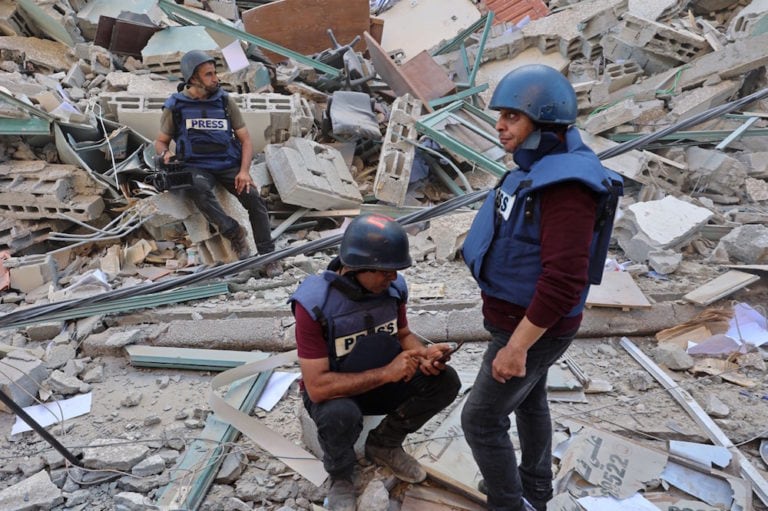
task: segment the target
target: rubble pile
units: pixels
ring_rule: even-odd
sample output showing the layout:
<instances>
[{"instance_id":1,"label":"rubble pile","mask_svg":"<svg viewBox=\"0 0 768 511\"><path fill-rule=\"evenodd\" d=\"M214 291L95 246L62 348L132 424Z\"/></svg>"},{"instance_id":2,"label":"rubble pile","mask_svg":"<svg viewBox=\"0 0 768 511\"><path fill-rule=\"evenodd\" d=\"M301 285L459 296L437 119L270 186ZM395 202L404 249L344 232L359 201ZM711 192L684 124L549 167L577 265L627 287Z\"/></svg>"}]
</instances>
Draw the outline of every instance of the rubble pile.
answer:
<instances>
[{"instance_id":1,"label":"rubble pile","mask_svg":"<svg viewBox=\"0 0 768 511\"><path fill-rule=\"evenodd\" d=\"M511 162L495 139L494 112L484 109L496 84L511 68L543 62L565 73L577 91L581 136L597 153L687 120L768 87L768 2L708 0L520 0L385 2L130 0L11 0L0 7L0 313L19 320L0 322L0 388L20 406L79 398L116 377L129 387L110 397L115 408L96 436L73 448L82 466L73 468L58 452L42 449L35 432L18 432L2 441L17 457L0 460L0 509L173 509L176 484L196 485L199 509L311 509L326 492L270 456L268 451L216 430L204 400L208 373L173 380L144 371L137 380L108 372L116 359L138 364L138 348L285 351L292 348L291 315L284 301L298 280L323 268L333 253L302 248L339 233L346 220L369 210L398 216L492 187ZM632 275L618 287L589 297L587 304L612 310L587 310L583 336L656 335L655 360L669 370L714 375L748 389L765 387L764 350L726 343L727 333L748 340L724 319L694 318L700 309L753 285L768 268L768 146L765 141L768 100L759 100L603 161L625 178L625 192L615 226L610 268ZM250 173L269 205L277 246L291 271L276 279L257 279L255 270L223 272L214 284L111 298L113 293L192 276L238 260L230 245L189 201L159 189L152 141L158 133L163 102L179 85L181 55L194 47L214 55L221 84L240 106L256 153ZM407 272L418 314L413 323L435 340L487 340L476 306L478 291L456 258L475 213L466 208L409 228L415 267ZM627 448L623 441L568 423L577 441L562 458L561 493L600 483L579 466L578 457L597 437L606 443L600 459ZM396 481L375 476L359 509L386 509ZM178 367L179 358L152 352L150 368L221 370L213 353L188 355L207 364ZM208 486L178 477L191 451L210 464ZM733 505L753 506L749 485L737 475L716 473L734 489ZM247 213L230 193L216 192L225 210L248 230ZM199 453L189 446L203 431L233 450ZM199 396L187 407L162 397L169 383ZM645 371L628 379L630 391L645 392L656 384ZM703 405L708 416L726 420L729 406L708 397ZM661 454L633 446L639 454L660 464L644 468L649 478L660 479ZM401 42L386 35L417 21L426 27ZM736 314L766 329L758 311L737 308ZM300 401L288 396L280 406L290 414L298 413ZM558 510L582 509L571 499L557 496ZM631 480L618 492L627 499L642 486ZM664 471L665 482L680 489L682 476ZM638 314L634 323L621 320L622 308ZM160 307L202 299L203 306ZM686 343L716 339L696 349ZM40 317L22 315L49 306ZM310 444L300 433L288 441ZM428 24L442 15L440 31ZM87 302L100 294L111 299Z\"/></svg>"}]
</instances>

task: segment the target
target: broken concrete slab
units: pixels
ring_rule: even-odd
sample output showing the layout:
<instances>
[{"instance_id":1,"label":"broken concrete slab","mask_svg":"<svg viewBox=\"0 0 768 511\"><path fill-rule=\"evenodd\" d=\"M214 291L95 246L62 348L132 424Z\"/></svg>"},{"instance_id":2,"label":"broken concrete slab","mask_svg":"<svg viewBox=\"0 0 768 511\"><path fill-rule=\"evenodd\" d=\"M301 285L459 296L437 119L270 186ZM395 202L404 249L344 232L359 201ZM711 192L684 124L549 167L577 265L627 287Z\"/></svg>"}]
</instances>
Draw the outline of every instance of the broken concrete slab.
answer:
<instances>
[{"instance_id":1,"label":"broken concrete slab","mask_svg":"<svg viewBox=\"0 0 768 511\"><path fill-rule=\"evenodd\" d=\"M435 257L438 262L442 262L454 260L458 251L461 247L477 212L459 212L430 220L429 236L436 245L435 252Z\"/></svg>"},{"instance_id":2,"label":"broken concrete slab","mask_svg":"<svg viewBox=\"0 0 768 511\"><path fill-rule=\"evenodd\" d=\"M281 145L270 144L265 147L266 163L282 201L286 203L319 210L353 208L362 203L362 197L341 153L334 148L305 139L293 137Z\"/></svg>"},{"instance_id":3,"label":"broken concrete slab","mask_svg":"<svg viewBox=\"0 0 768 511\"><path fill-rule=\"evenodd\" d=\"M98 470L107 469L125 471L129 471L136 465L143 460L150 450L149 447L143 444L126 444L123 440L115 438L105 438L92 441L88 446L83 448L83 456L82 461L85 467Z\"/></svg>"},{"instance_id":4,"label":"broken concrete slab","mask_svg":"<svg viewBox=\"0 0 768 511\"><path fill-rule=\"evenodd\" d=\"M51 480L49 474L44 469L36 474L18 483L0 491L0 508L5 509L19 511L34 511L40 509L52 509L65 501L62 492Z\"/></svg>"},{"instance_id":5,"label":"broken concrete slab","mask_svg":"<svg viewBox=\"0 0 768 511\"><path fill-rule=\"evenodd\" d=\"M3 368L0 374L0 389L18 405L24 407L34 404L34 397L38 392L39 383L48 378L48 370L43 362L24 350L13 350L3 358ZM10 412L7 406L0 402L0 411Z\"/></svg>"},{"instance_id":6,"label":"broken concrete slab","mask_svg":"<svg viewBox=\"0 0 768 511\"><path fill-rule=\"evenodd\" d=\"M583 124L583 129L592 134L598 134L620 125L625 124L637 118L641 114L641 110L637 104L631 99L627 99L619 103L614 104L590 116Z\"/></svg>"},{"instance_id":7,"label":"broken concrete slab","mask_svg":"<svg viewBox=\"0 0 768 511\"><path fill-rule=\"evenodd\" d=\"M702 86L688 91L684 91L670 99L671 115L675 120L683 120L721 104L734 96L741 86L741 80L722 80L717 83L711 84L706 83Z\"/></svg>"},{"instance_id":8,"label":"broken concrete slab","mask_svg":"<svg viewBox=\"0 0 768 511\"><path fill-rule=\"evenodd\" d=\"M714 214L709 210L667 195L664 199L633 204L626 208L625 215L616 222L614 233L626 255L636 262L643 262L647 260L649 253L657 249L666 249L677 248L691 240L699 230Z\"/></svg>"},{"instance_id":9,"label":"broken concrete slab","mask_svg":"<svg viewBox=\"0 0 768 511\"><path fill-rule=\"evenodd\" d=\"M5 36L0 38L0 50L6 59L15 61L19 64L27 65L53 73L60 71L68 71L75 62L74 58L67 45L54 41L32 37Z\"/></svg>"}]
</instances>

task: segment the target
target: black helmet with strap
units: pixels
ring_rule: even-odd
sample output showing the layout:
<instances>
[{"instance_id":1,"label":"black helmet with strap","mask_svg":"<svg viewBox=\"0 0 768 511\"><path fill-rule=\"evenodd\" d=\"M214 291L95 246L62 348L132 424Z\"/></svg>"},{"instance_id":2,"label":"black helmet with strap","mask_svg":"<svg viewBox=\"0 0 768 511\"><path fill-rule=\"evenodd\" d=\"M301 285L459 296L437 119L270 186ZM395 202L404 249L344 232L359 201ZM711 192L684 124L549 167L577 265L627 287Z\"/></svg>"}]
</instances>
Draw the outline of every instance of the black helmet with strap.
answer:
<instances>
[{"instance_id":1,"label":"black helmet with strap","mask_svg":"<svg viewBox=\"0 0 768 511\"><path fill-rule=\"evenodd\" d=\"M401 225L393 219L384 215L370 214L358 217L350 223L345 232L341 243L340 258L343 265L352 270L372 270L395 271L410 267L412 262L409 252L409 244L407 234Z\"/></svg>"}]
</instances>

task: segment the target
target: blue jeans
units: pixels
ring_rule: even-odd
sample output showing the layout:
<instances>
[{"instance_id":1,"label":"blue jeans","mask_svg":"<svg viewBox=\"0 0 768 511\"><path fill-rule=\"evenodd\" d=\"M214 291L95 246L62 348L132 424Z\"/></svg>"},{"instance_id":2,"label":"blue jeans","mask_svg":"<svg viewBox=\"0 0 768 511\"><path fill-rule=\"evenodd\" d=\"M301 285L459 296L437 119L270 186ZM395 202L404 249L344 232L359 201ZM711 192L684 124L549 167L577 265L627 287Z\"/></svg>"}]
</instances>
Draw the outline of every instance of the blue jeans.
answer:
<instances>
[{"instance_id":1,"label":"blue jeans","mask_svg":"<svg viewBox=\"0 0 768 511\"><path fill-rule=\"evenodd\" d=\"M238 167L213 171L191 167L184 167L185 171L190 172L193 184L191 188L178 190L179 194L185 198L194 202L200 211L209 222L215 225L222 236L231 239L237 232L239 228L238 222L226 214L214 193L215 184L221 184L230 193L235 196L248 213L258 253L263 255L274 251L275 245L271 238L271 227L266 204L255 187L251 187L249 192L237 194L234 183L235 177L239 171Z\"/></svg>"},{"instance_id":2,"label":"blue jeans","mask_svg":"<svg viewBox=\"0 0 768 511\"><path fill-rule=\"evenodd\" d=\"M523 496L539 511L545 510L547 501L551 499L553 474L551 468L552 428L546 390L546 377L549 368L567 349L576 333L560 337L542 337L527 351L526 374L523 378L513 378L502 384L492 378L492 363L498 351L508 343L511 333L495 328L486 322L485 328L492 334L492 339L484 355L482 365L462 412L462 428L488 489L488 509L495 511L520 511L524 509L522 501ZM515 416L522 458L518 467L513 445L509 436L510 422L509 416L513 411Z\"/></svg>"},{"instance_id":3,"label":"blue jeans","mask_svg":"<svg viewBox=\"0 0 768 511\"><path fill-rule=\"evenodd\" d=\"M410 381L388 384L356 396L333 399L319 403L312 402L306 392L302 393L303 402L310 416L316 424L318 432L318 440L324 453L323 459L324 467L332 478L350 477L357 461L353 447L362 430L363 415L387 415L379 425L369 433L368 439L377 446L394 448L402 445L407 434L415 432L431 418L451 403L457 395L461 385L458 375L453 368L448 367L438 375L425 375L419 371Z\"/></svg>"}]
</instances>

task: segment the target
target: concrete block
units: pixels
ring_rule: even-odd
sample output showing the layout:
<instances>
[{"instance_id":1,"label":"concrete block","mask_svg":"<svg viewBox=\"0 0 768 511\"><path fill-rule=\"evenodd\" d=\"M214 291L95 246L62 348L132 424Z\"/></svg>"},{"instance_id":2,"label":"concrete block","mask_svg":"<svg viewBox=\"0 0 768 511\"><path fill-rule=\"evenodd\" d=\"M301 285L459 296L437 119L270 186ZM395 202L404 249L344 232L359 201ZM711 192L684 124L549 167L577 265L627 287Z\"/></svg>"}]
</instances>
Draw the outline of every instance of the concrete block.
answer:
<instances>
[{"instance_id":1,"label":"concrete block","mask_svg":"<svg viewBox=\"0 0 768 511\"><path fill-rule=\"evenodd\" d=\"M648 257L648 265L657 273L665 275L674 273L682 262L682 254L678 252L670 250L658 250L649 252Z\"/></svg>"},{"instance_id":2,"label":"concrete block","mask_svg":"<svg viewBox=\"0 0 768 511\"><path fill-rule=\"evenodd\" d=\"M768 0L753 0L740 10L731 20L728 26L727 33L732 39L747 38L761 31L765 31L766 22L768 22Z\"/></svg>"},{"instance_id":3,"label":"concrete block","mask_svg":"<svg viewBox=\"0 0 768 511\"><path fill-rule=\"evenodd\" d=\"M612 92L618 89L631 85L637 78L643 74L642 68L634 61L629 60L618 63L606 63L602 81L608 83L608 92Z\"/></svg>"},{"instance_id":4,"label":"concrete block","mask_svg":"<svg viewBox=\"0 0 768 511\"><path fill-rule=\"evenodd\" d=\"M760 224L748 224L736 228L720 239L716 250L720 249L724 249L727 253L729 257L745 264L764 264L768 262L768 227Z\"/></svg>"},{"instance_id":5,"label":"concrete block","mask_svg":"<svg viewBox=\"0 0 768 511\"><path fill-rule=\"evenodd\" d=\"M594 135L629 122L640 116L642 111L633 99L628 99L613 105L589 117L583 124L583 129L588 132Z\"/></svg>"},{"instance_id":6,"label":"concrete block","mask_svg":"<svg viewBox=\"0 0 768 511\"><path fill-rule=\"evenodd\" d=\"M647 260L650 252L661 249L675 249L688 242L713 215L710 210L694 205L671 196L660 200L636 203L627 207L623 216L617 220L614 230L614 235L627 256L638 263Z\"/></svg>"},{"instance_id":7,"label":"concrete block","mask_svg":"<svg viewBox=\"0 0 768 511\"><path fill-rule=\"evenodd\" d=\"M313 126L314 120L309 103L298 94L288 95L269 93L232 93L231 95L240 109L256 153L260 152L269 143L283 143L291 137L305 137ZM170 93L144 93L132 92L129 87L128 91L101 94L101 103L106 112L114 117L121 123L130 127L151 140L156 137L159 129L162 106Z\"/></svg>"},{"instance_id":8,"label":"concrete block","mask_svg":"<svg viewBox=\"0 0 768 511\"><path fill-rule=\"evenodd\" d=\"M3 369L0 375L0 389L20 406L24 407L34 404L33 396L37 396L40 383L48 377L48 370L43 362L23 349L9 352L3 359ZM4 404L0 403L0 411L11 412Z\"/></svg>"},{"instance_id":9,"label":"concrete block","mask_svg":"<svg viewBox=\"0 0 768 511\"><path fill-rule=\"evenodd\" d=\"M763 179L757 179L749 177L745 181L745 186L747 197L754 202L764 201L768 200L768 183Z\"/></svg>"},{"instance_id":10,"label":"concrete block","mask_svg":"<svg viewBox=\"0 0 768 511\"><path fill-rule=\"evenodd\" d=\"M658 55L648 51L620 38L618 33L607 33L601 40L604 57L608 60L616 62L623 60L633 60L643 69L644 73L649 75L668 72L670 68L673 68L680 63L677 59L671 57ZM633 97L637 100L649 100L655 98L655 90L648 90L643 87L641 92L633 96L623 95L620 99L628 97Z\"/></svg>"},{"instance_id":11,"label":"concrete block","mask_svg":"<svg viewBox=\"0 0 768 511\"><path fill-rule=\"evenodd\" d=\"M320 459L323 457L323 451L317 437L317 428L315 422L309 415L301 401L297 405L297 413L302 431L302 442L310 452ZM363 416L363 430L353 446L358 459L364 457L364 446L369 432L377 426L383 419L385 415L377 415L373 416Z\"/></svg>"},{"instance_id":12,"label":"concrete block","mask_svg":"<svg viewBox=\"0 0 768 511\"><path fill-rule=\"evenodd\" d=\"M49 321L45 322L38 322L23 328L28 340L35 342L42 342L52 340L61 333L64 327L64 323L61 321Z\"/></svg>"},{"instance_id":13,"label":"concrete block","mask_svg":"<svg viewBox=\"0 0 768 511\"><path fill-rule=\"evenodd\" d=\"M688 178L689 182L695 185L696 191L708 191L716 194L741 196L744 189L744 184L747 177L747 171L744 165L738 160L720 151L700 148L693 146L686 149L686 159L690 172Z\"/></svg>"},{"instance_id":14,"label":"concrete block","mask_svg":"<svg viewBox=\"0 0 768 511\"><path fill-rule=\"evenodd\" d=\"M628 9L630 14L653 21L668 19L679 14L682 10L685 4L677 0L628 0Z\"/></svg>"},{"instance_id":15,"label":"concrete block","mask_svg":"<svg viewBox=\"0 0 768 511\"><path fill-rule=\"evenodd\" d=\"M84 84L86 79L81 67L79 63L75 63L70 69L62 81L62 84L66 85L70 87L75 87L82 88Z\"/></svg>"},{"instance_id":16,"label":"concrete block","mask_svg":"<svg viewBox=\"0 0 768 511\"><path fill-rule=\"evenodd\" d=\"M317 210L355 208L362 202L362 197L340 152L330 147L304 139L293 137L281 146L269 144L265 149L265 153L267 165L283 202Z\"/></svg>"},{"instance_id":17,"label":"concrete block","mask_svg":"<svg viewBox=\"0 0 768 511\"><path fill-rule=\"evenodd\" d=\"M454 260L457 252L462 246L476 213L475 212L455 213L430 220L429 236L435 244L435 257L438 262L442 262Z\"/></svg>"},{"instance_id":18,"label":"concrete block","mask_svg":"<svg viewBox=\"0 0 768 511\"><path fill-rule=\"evenodd\" d=\"M674 59L680 62L688 62L702 53L704 49L709 47L705 38L686 30L679 30L663 24L628 13L623 15L623 25L618 37L631 45L657 55Z\"/></svg>"},{"instance_id":19,"label":"concrete block","mask_svg":"<svg viewBox=\"0 0 768 511\"><path fill-rule=\"evenodd\" d=\"M26 293L55 280L57 276L57 269L54 261L52 257L47 257L42 262L30 263L25 263L22 261L20 265L10 269L10 288ZM6 263L5 267L10 267Z\"/></svg>"},{"instance_id":20,"label":"concrete block","mask_svg":"<svg viewBox=\"0 0 768 511\"><path fill-rule=\"evenodd\" d=\"M374 184L374 194L377 199L400 206L404 203L409 182L415 154L415 143L419 136L414 126L416 118L421 115L422 104L420 100L407 94L393 101L390 118L382 146Z\"/></svg>"},{"instance_id":21,"label":"concrete block","mask_svg":"<svg viewBox=\"0 0 768 511\"><path fill-rule=\"evenodd\" d=\"M121 445L118 439L98 439L91 442L87 447L83 448L83 456L82 461L85 467L93 469L108 469L126 471L130 471L132 467L144 459L151 449L145 445L139 444Z\"/></svg>"},{"instance_id":22,"label":"concrete block","mask_svg":"<svg viewBox=\"0 0 768 511\"><path fill-rule=\"evenodd\" d=\"M671 112L671 116L676 120L683 120L692 116L724 103L734 96L741 86L741 80L723 80L718 83L710 85L706 84L702 86L688 91L684 91L670 99Z\"/></svg>"},{"instance_id":23,"label":"concrete block","mask_svg":"<svg viewBox=\"0 0 768 511\"><path fill-rule=\"evenodd\" d=\"M65 501L62 492L51 480L49 475L45 470L41 470L40 472L16 484L6 488L0 491L0 509L23 511L31 511L39 509L52 509Z\"/></svg>"}]
</instances>

